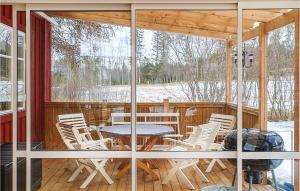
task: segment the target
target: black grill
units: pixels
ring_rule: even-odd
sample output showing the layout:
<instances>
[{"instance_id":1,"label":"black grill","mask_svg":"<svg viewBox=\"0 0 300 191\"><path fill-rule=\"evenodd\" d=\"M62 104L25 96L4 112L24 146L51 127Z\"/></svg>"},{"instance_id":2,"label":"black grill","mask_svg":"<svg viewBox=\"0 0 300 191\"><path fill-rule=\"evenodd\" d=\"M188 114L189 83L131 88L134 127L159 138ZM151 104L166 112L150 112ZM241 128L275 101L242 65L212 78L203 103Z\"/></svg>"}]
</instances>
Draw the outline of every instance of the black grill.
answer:
<instances>
[{"instance_id":1,"label":"black grill","mask_svg":"<svg viewBox=\"0 0 300 191\"><path fill-rule=\"evenodd\" d=\"M284 151L284 142L281 136L275 132L271 131L260 131L259 129L249 128L244 128L242 131L242 148L244 152L280 152ZM263 171L272 171L274 182L276 186L276 180L275 175L273 170L279 166L282 162L282 160L274 159L256 159L254 160L243 160L242 168L247 173L246 179L250 184L255 183L260 183L261 179L259 175ZM233 151L237 150L237 130L233 130L227 134L224 140L223 150L228 151ZM236 160L228 160L235 165L236 165Z\"/></svg>"}]
</instances>

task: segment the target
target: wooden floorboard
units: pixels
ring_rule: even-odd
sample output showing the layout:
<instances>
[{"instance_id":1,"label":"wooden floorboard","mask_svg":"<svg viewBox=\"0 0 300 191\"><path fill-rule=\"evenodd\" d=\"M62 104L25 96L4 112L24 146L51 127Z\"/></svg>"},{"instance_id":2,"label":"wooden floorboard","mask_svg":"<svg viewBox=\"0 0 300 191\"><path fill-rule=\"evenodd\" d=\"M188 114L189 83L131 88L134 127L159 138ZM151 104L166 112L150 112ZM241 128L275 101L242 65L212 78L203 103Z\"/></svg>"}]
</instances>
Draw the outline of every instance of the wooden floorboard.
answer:
<instances>
[{"instance_id":1,"label":"wooden floorboard","mask_svg":"<svg viewBox=\"0 0 300 191\"><path fill-rule=\"evenodd\" d=\"M40 191L71 191L75 190L82 191L131 191L131 177L129 173L120 179L116 179L114 178L119 171L118 168L123 159L116 159L108 162L106 168L107 172L112 178L114 182L113 184L109 185L101 175L97 174L90 184L86 189L79 189L80 186L88 175L88 172L85 170L79 175L75 181L71 182L66 182L76 167L74 160L69 159L44 159L43 162L42 186ZM152 178L138 169L137 176L137 183L138 191L190 191L177 174L167 185L162 185L162 181L166 176L171 167L170 163L166 160L155 160L158 166L158 169L154 169L154 172L159 175L160 179L157 181L152 180ZM213 168L212 172L206 174L205 170L208 164L203 160L201 160L198 166L202 170L209 180L208 183L202 181L192 169L185 169L184 172L190 180L196 189L202 188L209 185L217 184L230 186L233 178L234 166L230 164L227 160L223 160L228 169L224 169L224 170L217 166ZM273 191L274 189L268 185L253 185L253 191ZM247 190L249 185L245 182L243 185L243 189Z\"/></svg>"}]
</instances>

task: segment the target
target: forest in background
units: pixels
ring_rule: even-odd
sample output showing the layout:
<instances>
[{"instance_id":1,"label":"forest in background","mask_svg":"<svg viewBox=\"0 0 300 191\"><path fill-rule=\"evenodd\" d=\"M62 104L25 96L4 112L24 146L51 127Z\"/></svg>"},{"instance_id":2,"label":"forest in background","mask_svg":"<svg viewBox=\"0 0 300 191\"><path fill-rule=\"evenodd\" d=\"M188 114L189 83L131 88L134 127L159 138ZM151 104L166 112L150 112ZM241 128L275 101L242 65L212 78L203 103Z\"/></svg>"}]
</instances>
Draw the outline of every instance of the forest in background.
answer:
<instances>
[{"instance_id":1,"label":"forest in background","mask_svg":"<svg viewBox=\"0 0 300 191\"><path fill-rule=\"evenodd\" d=\"M66 101L101 101L107 99L112 92L118 96L123 97L130 96L130 75L131 71L130 64L130 30L126 27L92 23L75 20L56 18L58 26L53 28L52 34L53 40L53 64L52 68L53 94L53 100ZM204 37L156 31L152 32L150 50L146 34L150 34L142 29L137 29L137 48L136 52L137 66L137 85L161 85L178 84L178 91L182 92L187 102L219 102L225 100L225 81L226 77L225 56L225 45L224 41L212 39ZM294 83L293 79L294 65L293 57L294 53L294 25L292 24L270 32L268 36L268 100L270 119L293 119L293 105ZM244 42L244 50L254 54L253 66L249 68L244 68L243 93L243 101L246 106L258 107L258 68L259 54L258 39L254 39ZM233 62L232 101L236 103L236 66ZM125 92L116 92L113 87L129 87L121 90ZM116 44L118 38L123 39ZM85 54L81 54L84 48ZM122 101L121 98L115 101Z\"/></svg>"}]
</instances>

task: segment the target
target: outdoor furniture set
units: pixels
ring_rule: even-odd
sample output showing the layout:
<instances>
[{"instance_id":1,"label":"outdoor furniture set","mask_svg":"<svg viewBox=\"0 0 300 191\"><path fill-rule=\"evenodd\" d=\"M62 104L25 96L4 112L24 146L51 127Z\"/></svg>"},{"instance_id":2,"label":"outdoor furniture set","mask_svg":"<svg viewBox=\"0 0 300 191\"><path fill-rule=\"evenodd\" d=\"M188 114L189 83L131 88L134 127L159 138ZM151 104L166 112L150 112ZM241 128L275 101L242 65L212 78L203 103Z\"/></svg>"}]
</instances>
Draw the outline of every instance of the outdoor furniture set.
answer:
<instances>
[{"instance_id":1,"label":"outdoor furniture set","mask_svg":"<svg viewBox=\"0 0 300 191\"><path fill-rule=\"evenodd\" d=\"M163 147L162 151L176 151L180 152L187 151L198 151L221 150L221 142L223 141L224 135L234 128L236 119L233 115L212 114L208 123L196 126L187 126L192 130L188 134L188 138L184 139L180 133L179 120L179 113L137 113L136 132L136 136L144 139L143 143L137 147L137 151L149 151L153 150L154 145L158 144L159 140L163 139L164 143L169 143L167 147ZM131 130L130 113L111 113L112 122L112 126L100 126L97 130L100 139L94 140L82 114L81 112L76 114L70 114L58 115L56 127L64 143L69 150L108 150L108 148L124 150L130 148ZM89 175L81 185L80 188L86 188L98 172L102 175L110 185L113 181L106 171L105 167L109 159L78 159L74 160L77 167L76 169L68 180L69 182L74 181L84 168L90 173ZM179 175L188 187L190 189L195 189L193 185L183 171L183 169L191 167L203 181L208 182L208 180L204 173L198 168L199 159L169 159L171 167L167 176L163 179L162 184L167 184L175 174ZM148 174L155 180L159 179L158 175L153 171L151 167L156 167L155 161L148 159L146 160L137 160L137 167ZM130 160L125 160L119 167L120 170L115 178L121 178L128 173L131 167ZM224 170L226 167L220 159L212 159L205 172L210 172L217 162ZM103 138L102 133L108 135L109 138ZM218 140L221 136L221 140Z\"/></svg>"}]
</instances>

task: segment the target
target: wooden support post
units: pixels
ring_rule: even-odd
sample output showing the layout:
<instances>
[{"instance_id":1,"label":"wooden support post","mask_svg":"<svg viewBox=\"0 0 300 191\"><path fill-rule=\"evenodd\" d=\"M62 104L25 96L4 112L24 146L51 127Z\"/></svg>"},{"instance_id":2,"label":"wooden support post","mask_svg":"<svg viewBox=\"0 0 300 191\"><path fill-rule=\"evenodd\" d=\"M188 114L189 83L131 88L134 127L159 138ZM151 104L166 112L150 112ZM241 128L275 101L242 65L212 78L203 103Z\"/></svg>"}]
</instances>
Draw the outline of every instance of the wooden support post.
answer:
<instances>
[{"instance_id":1,"label":"wooden support post","mask_svg":"<svg viewBox=\"0 0 300 191\"><path fill-rule=\"evenodd\" d=\"M163 107L164 113L168 113L169 111L169 99L164 99L163 102Z\"/></svg>"},{"instance_id":2,"label":"wooden support post","mask_svg":"<svg viewBox=\"0 0 300 191\"><path fill-rule=\"evenodd\" d=\"M294 97L294 151L300 151L300 107L300 65L300 52L299 48L300 38L300 16L299 9L298 11L295 18L295 39L294 68ZM294 171L294 179L295 189L293 190L300 190L300 184L299 180L300 174L300 167L299 160L295 160Z\"/></svg>"},{"instance_id":3,"label":"wooden support post","mask_svg":"<svg viewBox=\"0 0 300 191\"><path fill-rule=\"evenodd\" d=\"M262 23L259 26L259 122L258 127L262 130L266 130L267 128L267 35L265 29L265 25L266 24Z\"/></svg>"},{"instance_id":4,"label":"wooden support post","mask_svg":"<svg viewBox=\"0 0 300 191\"><path fill-rule=\"evenodd\" d=\"M226 42L226 92L225 99L226 103L230 103L231 101L231 89L232 73L232 42L228 40Z\"/></svg>"}]
</instances>

